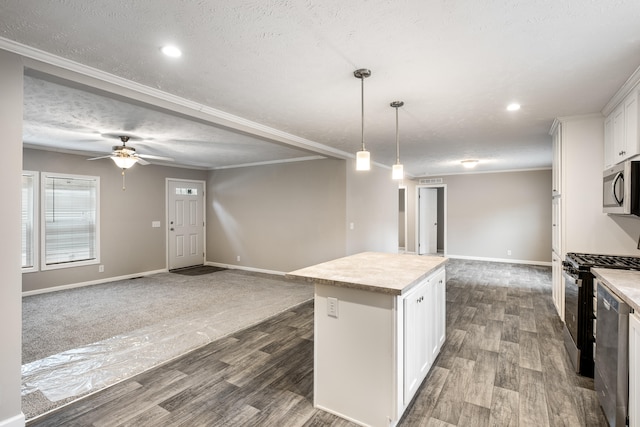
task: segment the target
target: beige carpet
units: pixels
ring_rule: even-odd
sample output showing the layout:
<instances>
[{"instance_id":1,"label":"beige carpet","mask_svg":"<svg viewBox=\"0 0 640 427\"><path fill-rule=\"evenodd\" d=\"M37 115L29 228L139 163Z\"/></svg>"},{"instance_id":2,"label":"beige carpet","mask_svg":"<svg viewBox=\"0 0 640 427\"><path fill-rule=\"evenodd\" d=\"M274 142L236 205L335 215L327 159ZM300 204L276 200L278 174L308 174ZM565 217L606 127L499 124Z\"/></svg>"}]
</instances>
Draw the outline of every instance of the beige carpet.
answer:
<instances>
[{"instance_id":1,"label":"beige carpet","mask_svg":"<svg viewBox=\"0 0 640 427\"><path fill-rule=\"evenodd\" d=\"M158 365L221 337L252 325L313 298L313 285L289 280L277 276L232 270L224 270L208 274L191 276L168 273L27 297L23 299L23 411L29 419Z\"/></svg>"}]
</instances>

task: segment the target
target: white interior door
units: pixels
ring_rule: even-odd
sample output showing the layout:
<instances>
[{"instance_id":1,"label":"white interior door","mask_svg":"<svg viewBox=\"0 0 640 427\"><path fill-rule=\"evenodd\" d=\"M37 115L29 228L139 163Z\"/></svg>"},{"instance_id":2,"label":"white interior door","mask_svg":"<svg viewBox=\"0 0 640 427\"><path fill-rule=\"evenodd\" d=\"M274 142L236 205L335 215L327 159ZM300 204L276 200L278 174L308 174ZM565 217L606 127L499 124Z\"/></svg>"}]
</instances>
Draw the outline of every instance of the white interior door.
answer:
<instances>
[{"instance_id":1,"label":"white interior door","mask_svg":"<svg viewBox=\"0 0 640 427\"><path fill-rule=\"evenodd\" d=\"M168 264L170 270L185 267L204 264L204 182L199 181L167 180L167 200L168 210L167 214L168 232Z\"/></svg>"},{"instance_id":2,"label":"white interior door","mask_svg":"<svg viewBox=\"0 0 640 427\"><path fill-rule=\"evenodd\" d=\"M418 254L433 254L437 253L437 188L420 187L419 190L419 220L418 225L419 231Z\"/></svg>"}]
</instances>

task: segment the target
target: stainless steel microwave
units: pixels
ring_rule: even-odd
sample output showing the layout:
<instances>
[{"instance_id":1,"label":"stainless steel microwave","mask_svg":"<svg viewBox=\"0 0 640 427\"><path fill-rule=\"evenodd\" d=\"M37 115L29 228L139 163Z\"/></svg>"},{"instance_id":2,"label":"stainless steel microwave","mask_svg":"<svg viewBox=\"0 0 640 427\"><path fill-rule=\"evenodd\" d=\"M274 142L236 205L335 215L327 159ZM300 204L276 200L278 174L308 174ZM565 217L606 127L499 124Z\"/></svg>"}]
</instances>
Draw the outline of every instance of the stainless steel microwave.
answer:
<instances>
[{"instance_id":1,"label":"stainless steel microwave","mask_svg":"<svg viewBox=\"0 0 640 427\"><path fill-rule=\"evenodd\" d=\"M603 176L603 212L610 214L635 215L640 216L640 161L625 161L604 171Z\"/></svg>"}]
</instances>

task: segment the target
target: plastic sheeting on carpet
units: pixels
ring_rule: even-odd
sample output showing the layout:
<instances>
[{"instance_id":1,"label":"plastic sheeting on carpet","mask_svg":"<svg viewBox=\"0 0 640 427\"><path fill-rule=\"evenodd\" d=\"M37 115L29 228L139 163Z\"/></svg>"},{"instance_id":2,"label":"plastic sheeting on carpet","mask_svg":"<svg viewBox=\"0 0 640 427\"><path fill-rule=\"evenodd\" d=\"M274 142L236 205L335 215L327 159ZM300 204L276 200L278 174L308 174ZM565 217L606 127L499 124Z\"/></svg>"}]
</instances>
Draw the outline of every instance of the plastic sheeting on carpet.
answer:
<instances>
[{"instance_id":1,"label":"plastic sheeting on carpet","mask_svg":"<svg viewBox=\"0 0 640 427\"><path fill-rule=\"evenodd\" d=\"M22 366L22 396L39 390L47 399L53 402L81 395L107 387L188 352L238 330L264 320L264 313L253 313L256 320L251 320L251 313L239 314L237 310L231 309L223 312L207 313L184 317L171 322L154 325L75 349L70 350L26 364ZM226 324L225 331L220 331L214 325L222 323ZM237 325L229 325L229 318L236 319Z\"/></svg>"}]
</instances>

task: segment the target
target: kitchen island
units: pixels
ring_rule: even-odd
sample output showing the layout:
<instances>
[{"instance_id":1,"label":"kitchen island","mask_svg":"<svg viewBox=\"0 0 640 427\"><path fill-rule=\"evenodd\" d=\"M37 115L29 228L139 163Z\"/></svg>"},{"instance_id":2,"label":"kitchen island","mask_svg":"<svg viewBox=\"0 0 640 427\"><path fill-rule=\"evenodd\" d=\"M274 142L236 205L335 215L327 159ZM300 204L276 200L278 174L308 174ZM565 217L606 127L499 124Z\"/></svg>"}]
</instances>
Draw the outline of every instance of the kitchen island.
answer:
<instances>
[{"instance_id":1,"label":"kitchen island","mask_svg":"<svg viewBox=\"0 0 640 427\"><path fill-rule=\"evenodd\" d=\"M431 367L445 339L445 265L448 259L441 257L365 252L290 272L287 277L311 281L315 286L314 333L314 406L364 426L387 427L396 425Z\"/></svg>"}]
</instances>

